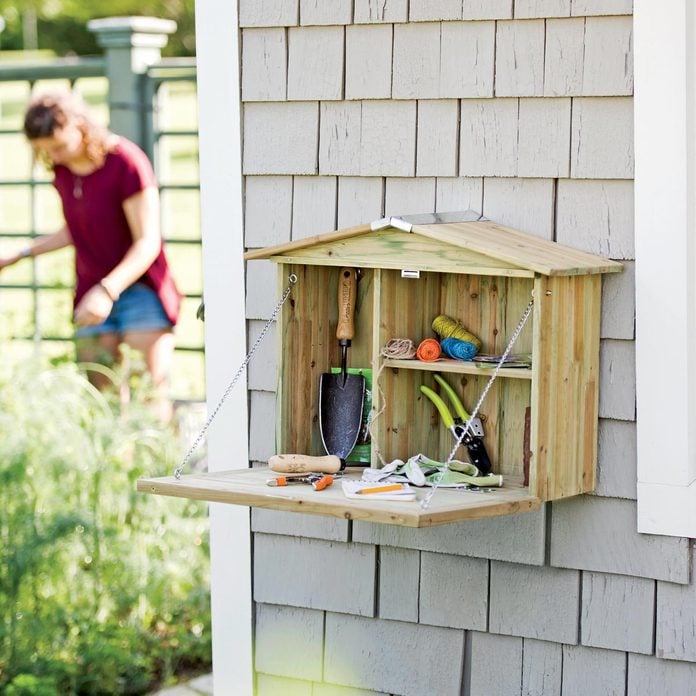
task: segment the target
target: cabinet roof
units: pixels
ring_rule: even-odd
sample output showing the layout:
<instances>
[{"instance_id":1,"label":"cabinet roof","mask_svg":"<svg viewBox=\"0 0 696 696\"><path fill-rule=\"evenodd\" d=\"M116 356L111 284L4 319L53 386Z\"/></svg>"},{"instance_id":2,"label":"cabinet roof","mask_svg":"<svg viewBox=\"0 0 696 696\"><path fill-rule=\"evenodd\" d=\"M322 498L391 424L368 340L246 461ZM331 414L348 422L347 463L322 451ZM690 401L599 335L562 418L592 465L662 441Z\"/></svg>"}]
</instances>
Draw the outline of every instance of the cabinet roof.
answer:
<instances>
[{"instance_id":1,"label":"cabinet roof","mask_svg":"<svg viewBox=\"0 0 696 696\"><path fill-rule=\"evenodd\" d=\"M529 276L536 274L548 275L581 275L622 271L620 263L483 219L452 221L454 214L386 218L375 222L246 252L245 259L269 259L280 262L331 265L357 265L368 267L468 273L478 273Z\"/></svg>"}]
</instances>

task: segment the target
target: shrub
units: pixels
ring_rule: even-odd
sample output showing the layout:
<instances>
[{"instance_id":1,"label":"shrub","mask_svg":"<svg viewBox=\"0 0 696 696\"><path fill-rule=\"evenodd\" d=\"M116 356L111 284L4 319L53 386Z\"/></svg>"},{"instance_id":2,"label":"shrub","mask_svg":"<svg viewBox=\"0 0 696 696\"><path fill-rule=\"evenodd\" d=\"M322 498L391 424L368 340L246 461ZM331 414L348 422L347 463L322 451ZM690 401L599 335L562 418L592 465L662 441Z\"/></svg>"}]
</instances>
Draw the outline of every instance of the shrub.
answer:
<instances>
[{"instance_id":1,"label":"shrub","mask_svg":"<svg viewBox=\"0 0 696 696\"><path fill-rule=\"evenodd\" d=\"M135 481L139 476L171 473L181 453L174 430L160 425L147 407L147 385L142 379L124 407L116 395L97 391L73 364L49 365L39 359L20 366L3 363L0 369L0 692L10 695L142 694L184 668L207 667L210 662L208 527L204 504L135 493Z\"/></svg>"}]
</instances>

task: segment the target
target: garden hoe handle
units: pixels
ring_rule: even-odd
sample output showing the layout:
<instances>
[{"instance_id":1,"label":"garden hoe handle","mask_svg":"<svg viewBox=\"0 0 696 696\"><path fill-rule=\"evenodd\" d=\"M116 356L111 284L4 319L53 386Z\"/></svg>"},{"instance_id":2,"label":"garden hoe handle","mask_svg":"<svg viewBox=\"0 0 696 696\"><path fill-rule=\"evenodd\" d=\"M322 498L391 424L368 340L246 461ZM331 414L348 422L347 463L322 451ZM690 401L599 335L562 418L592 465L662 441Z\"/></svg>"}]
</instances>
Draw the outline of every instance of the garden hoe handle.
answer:
<instances>
[{"instance_id":1,"label":"garden hoe handle","mask_svg":"<svg viewBox=\"0 0 696 696\"><path fill-rule=\"evenodd\" d=\"M301 454L278 454L270 457L268 461L269 468L276 472L285 473L303 473L318 472L331 474L339 472L341 468L341 462L340 458L334 455L320 456L313 456Z\"/></svg>"}]
</instances>

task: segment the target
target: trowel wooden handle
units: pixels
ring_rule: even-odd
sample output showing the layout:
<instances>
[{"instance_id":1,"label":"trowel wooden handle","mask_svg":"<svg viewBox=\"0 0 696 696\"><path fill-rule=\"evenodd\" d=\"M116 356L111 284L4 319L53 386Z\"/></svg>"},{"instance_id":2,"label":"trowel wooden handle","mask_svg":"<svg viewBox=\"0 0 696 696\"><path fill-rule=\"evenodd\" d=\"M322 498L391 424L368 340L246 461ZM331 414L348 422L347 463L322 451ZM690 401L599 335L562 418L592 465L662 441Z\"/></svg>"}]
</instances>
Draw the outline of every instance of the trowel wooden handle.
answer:
<instances>
[{"instance_id":1,"label":"trowel wooden handle","mask_svg":"<svg viewBox=\"0 0 696 696\"><path fill-rule=\"evenodd\" d=\"M301 454L278 454L270 457L268 461L269 468L275 471L283 473L307 473L311 472L330 473L336 473L340 471L341 467L341 462L340 458L334 455L318 456L313 456Z\"/></svg>"},{"instance_id":2,"label":"trowel wooden handle","mask_svg":"<svg viewBox=\"0 0 696 696\"><path fill-rule=\"evenodd\" d=\"M356 302L357 288L357 271L353 268L344 267L340 269L338 288L338 322L336 334L336 338L340 341L349 341L353 338L354 332L354 314Z\"/></svg>"}]
</instances>

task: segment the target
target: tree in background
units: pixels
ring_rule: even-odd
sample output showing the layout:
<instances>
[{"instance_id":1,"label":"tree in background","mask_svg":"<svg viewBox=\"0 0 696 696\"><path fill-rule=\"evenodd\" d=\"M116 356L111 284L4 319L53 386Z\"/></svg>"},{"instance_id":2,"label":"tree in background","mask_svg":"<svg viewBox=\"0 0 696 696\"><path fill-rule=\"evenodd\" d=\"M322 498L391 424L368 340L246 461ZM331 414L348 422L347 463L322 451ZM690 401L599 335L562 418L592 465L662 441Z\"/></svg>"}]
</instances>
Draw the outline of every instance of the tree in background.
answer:
<instances>
[{"instance_id":1,"label":"tree in background","mask_svg":"<svg viewBox=\"0 0 696 696\"><path fill-rule=\"evenodd\" d=\"M177 22L177 32L169 38L168 44L163 50L164 56L195 56L194 0L91 0L87 2L83 0L0 0L0 15L5 21L5 29L0 35L0 47L4 50L24 50L49 49L59 56L74 55L92 55L100 53L95 37L87 28L87 22L91 19L118 16L149 16L171 19Z\"/></svg>"}]
</instances>

